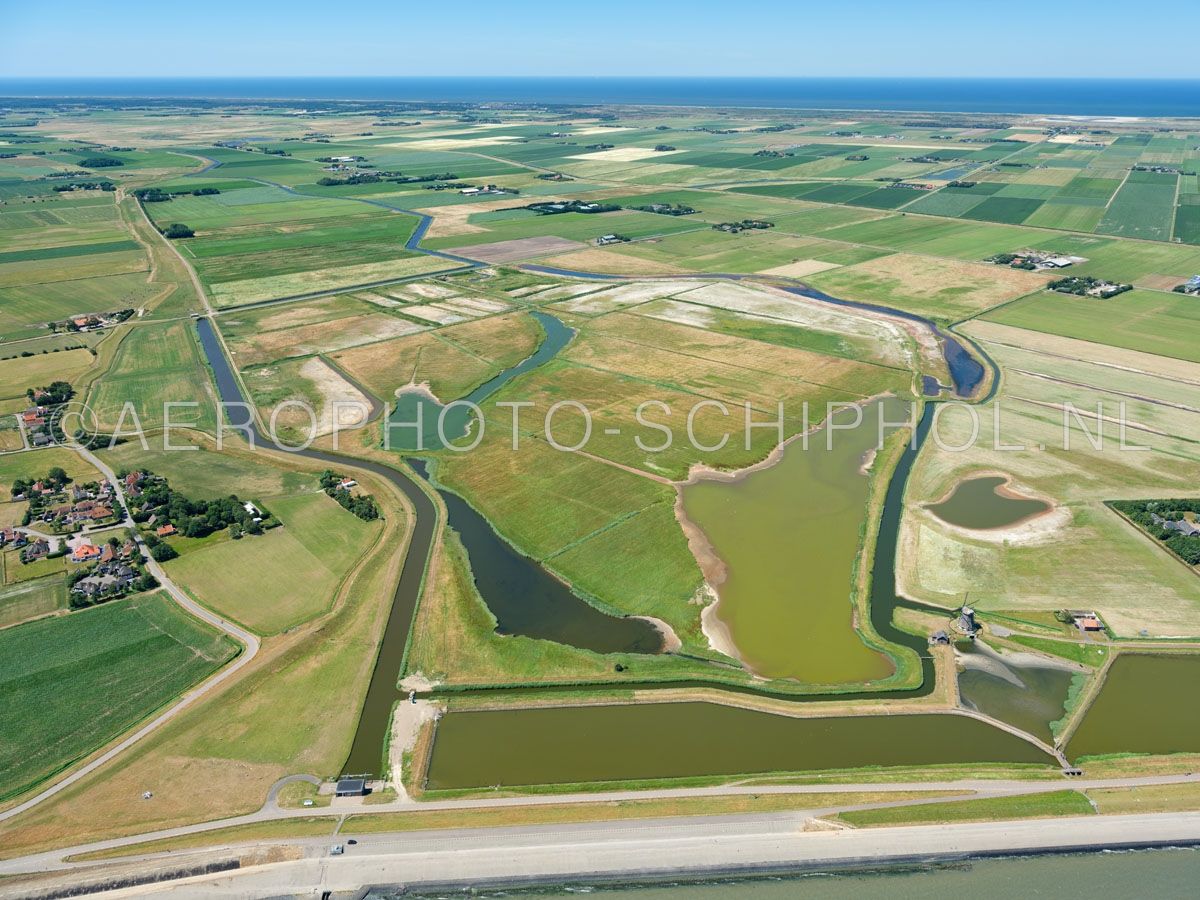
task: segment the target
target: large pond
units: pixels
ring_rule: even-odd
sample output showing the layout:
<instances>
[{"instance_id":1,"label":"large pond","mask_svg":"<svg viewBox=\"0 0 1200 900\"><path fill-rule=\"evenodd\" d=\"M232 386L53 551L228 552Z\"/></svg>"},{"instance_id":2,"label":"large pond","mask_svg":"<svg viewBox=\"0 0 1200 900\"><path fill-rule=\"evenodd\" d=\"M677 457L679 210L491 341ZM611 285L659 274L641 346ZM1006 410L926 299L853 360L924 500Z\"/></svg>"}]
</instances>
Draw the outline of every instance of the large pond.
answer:
<instances>
[{"instance_id":1,"label":"large pond","mask_svg":"<svg viewBox=\"0 0 1200 900\"><path fill-rule=\"evenodd\" d=\"M1000 654L981 643L965 644L958 651L965 669L957 675L961 701L966 708L976 710L1052 743L1054 736L1051 725L1064 717L1067 700L1073 681L1085 679L1086 674L1069 666L1043 661L1031 654Z\"/></svg>"},{"instance_id":2,"label":"large pond","mask_svg":"<svg viewBox=\"0 0 1200 900\"><path fill-rule=\"evenodd\" d=\"M1163 754L1200 751L1200 706L1195 699L1200 686L1200 655L1124 654L1113 661L1100 692L1069 741L1067 752L1072 760L1087 756L1120 753Z\"/></svg>"},{"instance_id":3,"label":"large pond","mask_svg":"<svg viewBox=\"0 0 1200 900\"><path fill-rule=\"evenodd\" d=\"M403 390L398 396L388 422L388 447L403 451L440 449L467 436L474 420L474 413L468 403L478 405L508 382L554 358L571 341L574 331L552 315L535 310L531 312L545 331L545 336L535 353L518 364L503 371L477 387L463 399L461 404L443 405L425 390L418 388Z\"/></svg>"},{"instance_id":4,"label":"large pond","mask_svg":"<svg viewBox=\"0 0 1200 900\"><path fill-rule=\"evenodd\" d=\"M819 718L798 718L702 702L583 706L450 712L439 723L429 770L429 788L447 789L508 785L560 784L887 766L992 762L1053 764L1053 760L1029 742L968 716L937 714Z\"/></svg>"},{"instance_id":5,"label":"large pond","mask_svg":"<svg viewBox=\"0 0 1200 900\"><path fill-rule=\"evenodd\" d=\"M725 567L725 580L718 587L717 617L727 628L740 657L757 674L772 678L793 678L816 684L866 682L889 676L894 668L886 656L868 647L855 629L852 593L855 563L865 525L869 496L869 479L862 469L865 457L878 445L881 414L886 422L903 422L909 405L891 398L866 405L859 426L831 433L824 429L811 435L806 450L798 438L788 444L779 462L734 479L700 480L683 488L683 507L688 518L700 528ZM852 410L843 410L833 417L839 425L850 425L856 418Z\"/></svg>"},{"instance_id":6,"label":"large pond","mask_svg":"<svg viewBox=\"0 0 1200 900\"><path fill-rule=\"evenodd\" d=\"M547 639L602 653L617 652L656 653L662 651L663 641L657 629L647 620L608 615L573 593L567 584L552 575L536 561L521 553L497 534L490 522L458 495L443 489L437 489L447 508L448 523L459 535L468 554L476 587L497 621L497 632ZM410 463L421 476L428 478L425 462L413 458Z\"/></svg>"},{"instance_id":7,"label":"large pond","mask_svg":"<svg viewBox=\"0 0 1200 900\"><path fill-rule=\"evenodd\" d=\"M1008 479L1001 476L983 476L962 481L956 485L951 494L941 502L926 506L932 513L949 524L972 529L988 529L1008 527L1048 511L1052 507L1043 501L1019 495L1007 488Z\"/></svg>"}]
</instances>

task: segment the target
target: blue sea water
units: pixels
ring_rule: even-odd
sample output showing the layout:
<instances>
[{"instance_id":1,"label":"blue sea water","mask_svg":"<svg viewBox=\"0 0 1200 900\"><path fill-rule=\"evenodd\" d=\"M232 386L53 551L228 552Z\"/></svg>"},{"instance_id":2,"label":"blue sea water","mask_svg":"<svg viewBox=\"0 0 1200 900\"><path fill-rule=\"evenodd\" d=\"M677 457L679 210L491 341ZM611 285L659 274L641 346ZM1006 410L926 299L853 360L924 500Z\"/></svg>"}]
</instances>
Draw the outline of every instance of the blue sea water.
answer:
<instances>
[{"instance_id":1,"label":"blue sea water","mask_svg":"<svg viewBox=\"0 0 1200 900\"><path fill-rule=\"evenodd\" d=\"M850 78L470 77L144 78L0 78L0 97L111 97L323 100L386 100L707 106L752 108L884 110L1145 117L1200 117L1200 79L1041 79Z\"/></svg>"}]
</instances>

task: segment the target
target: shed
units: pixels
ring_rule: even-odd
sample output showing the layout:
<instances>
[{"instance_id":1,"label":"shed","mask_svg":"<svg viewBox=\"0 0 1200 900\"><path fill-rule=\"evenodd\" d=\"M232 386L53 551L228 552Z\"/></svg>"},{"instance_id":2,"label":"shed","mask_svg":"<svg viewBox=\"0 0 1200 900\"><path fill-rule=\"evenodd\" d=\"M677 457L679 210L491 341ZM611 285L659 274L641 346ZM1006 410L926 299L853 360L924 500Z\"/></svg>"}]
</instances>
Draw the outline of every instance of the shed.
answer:
<instances>
[{"instance_id":1,"label":"shed","mask_svg":"<svg viewBox=\"0 0 1200 900\"><path fill-rule=\"evenodd\" d=\"M337 783L335 791L335 795L338 797L362 796L366 794L366 783L364 778L341 778Z\"/></svg>"}]
</instances>

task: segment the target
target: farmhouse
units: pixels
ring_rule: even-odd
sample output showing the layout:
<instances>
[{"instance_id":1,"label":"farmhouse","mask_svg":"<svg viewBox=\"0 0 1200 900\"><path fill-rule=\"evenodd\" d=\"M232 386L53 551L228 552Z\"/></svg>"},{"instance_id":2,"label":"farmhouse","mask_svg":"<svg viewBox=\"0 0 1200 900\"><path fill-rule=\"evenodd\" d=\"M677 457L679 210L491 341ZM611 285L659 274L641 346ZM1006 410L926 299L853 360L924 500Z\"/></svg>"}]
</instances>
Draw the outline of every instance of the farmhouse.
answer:
<instances>
[{"instance_id":1,"label":"farmhouse","mask_svg":"<svg viewBox=\"0 0 1200 900\"><path fill-rule=\"evenodd\" d=\"M47 557L50 552L50 545L45 539L37 539L28 545L22 553L22 561L27 563Z\"/></svg>"},{"instance_id":2,"label":"farmhouse","mask_svg":"<svg viewBox=\"0 0 1200 900\"><path fill-rule=\"evenodd\" d=\"M170 523L167 523L158 527L155 532L158 537L165 537L176 534L177 530L174 525Z\"/></svg>"},{"instance_id":3,"label":"farmhouse","mask_svg":"<svg viewBox=\"0 0 1200 900\"><path fill-rule=\"evenodd\" d=\"M1087 632L1098 632L1104 630L1104 625L1098 616L1094 611L1086 610L1072 610L1071 613L1073 623L1080 631Z\"/></svg>"},{"instance_id":4,"label":"farmhouse","mask_svg":"<svg viewBox=\"0 0 1200 900\"><path fill-rule=\"evenodd\" d=\"M1196 296L1200 296L1200 275L1194 275L1186 282L1174 288L1175 292Z\"/></svg>"},{"instance_id":5,"label":"farmhouse","mask_svg":"<svg viewBox=\"0 0 1200 900\"><path fill-rule=\"evenodd\" d=\"M102 552L100 548L90 543L82 543L75 547L70 554L70 561L74 563L82 563L101 559Z\"/></svg>"}]
</instances>

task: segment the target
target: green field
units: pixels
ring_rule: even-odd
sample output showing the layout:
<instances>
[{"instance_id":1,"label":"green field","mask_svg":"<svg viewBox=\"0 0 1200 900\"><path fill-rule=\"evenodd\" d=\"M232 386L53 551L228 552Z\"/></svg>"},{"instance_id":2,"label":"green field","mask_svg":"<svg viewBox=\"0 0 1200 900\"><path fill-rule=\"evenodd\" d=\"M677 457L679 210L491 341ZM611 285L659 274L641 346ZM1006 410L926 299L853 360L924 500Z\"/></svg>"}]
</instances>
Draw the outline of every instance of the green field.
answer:
<instances>
[{"instance_id":1,"label":"green field","mask_svg":"<svg viewBox=\"0 0 1200 900\"><path fill-rule=\"evenodd\" d=\"M111 368L97 383L87 401L103 427L114 428L120 423L122 430L135 430L139 424L146 431L162 427L168 417L173 426L197 428L212 433L216 427L215 393L207 365L203 362L190 321L178 321L162 324L138 324L128 328L118 348ZM167 403L182 404L168 409Z\"/></svg>"},{"instance_id":2,"label":"green field","mask_svg":"<svg viewBox=\"0 0 1200 900\"><path fill-rule=\"evenodd\" d=\"M1171 293L1135 290L1107 300L1048 292L1028 297L985 315L986 319L1008 325L1196 362L1200 362L1200 348L1194 339L1195 330L1200 324L1200 304L1193 298Z\"/></svg>"},{"instance_id":3,"label":"green field","mask_svg":"<svg viewBox=\"0 0 1200 900\"><path fill-rule=\"evenodd\" d=\"M1098 232L1126 237L1165 241L1170 240L1178 176L1172 175L1134 171L1117 193L1097 229Z\"/></svg>"},{"instance_id":4,"label":"green field","mask_svg":"<svg viewBox=\"0 0 1200 900\"><path fill-rule=\"evenodd\" d=\"M324 612L332 604L334 592L354 561L370 546L380 526L360 521L321 493L288 497L264 498L260 501L283 522L283 527L272 529L260 536L248 536L236 541L223 541L185 554L167 564L167 571L204 604L262 634L275 634Z\"/></svg>"},{"instance_id":5,"label":"green field","mask_svg":"<svg viewBox=\"0 0 1200 900\"><path fill-rule=\"evenodd\" d=\"M155 593L117 601L80 613L47 619L0 631L0 797L11 797L58 772L101 747L199 681L233 656L237 649L229 639L187 616L165 594Z\"/></svg>"}]
</instances>

